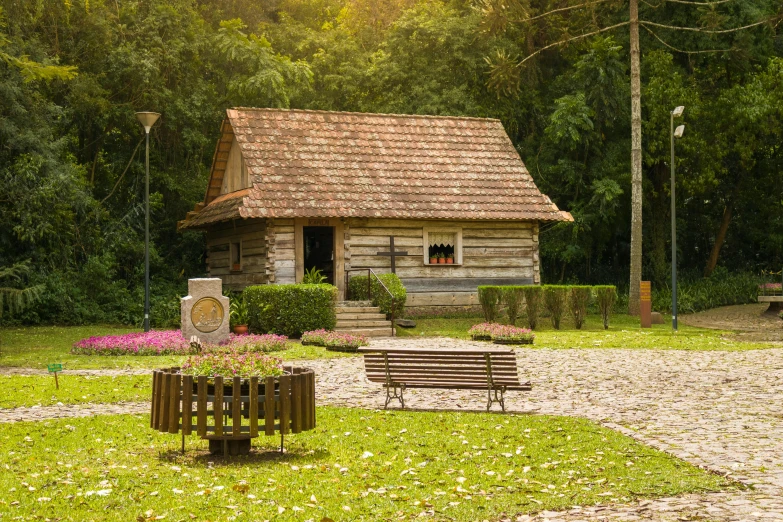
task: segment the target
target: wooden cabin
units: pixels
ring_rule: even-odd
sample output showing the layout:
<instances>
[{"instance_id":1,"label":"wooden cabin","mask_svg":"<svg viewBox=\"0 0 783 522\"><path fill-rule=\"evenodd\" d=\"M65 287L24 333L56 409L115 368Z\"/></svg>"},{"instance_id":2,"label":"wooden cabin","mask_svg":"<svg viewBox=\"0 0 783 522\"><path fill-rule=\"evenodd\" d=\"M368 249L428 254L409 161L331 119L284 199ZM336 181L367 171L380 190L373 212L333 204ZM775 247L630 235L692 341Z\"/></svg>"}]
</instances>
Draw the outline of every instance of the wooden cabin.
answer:
<instances>
[{"instance_id":1,"label":"wooden cabin","mask_svg":"<svg viewBox=\"0 0 783 522\"><path fill-rule=\"evenodd\" d=\"M216 149L205 199L179 223L179 230L198 229L206 231L208 276L222 278L226 286L237 290L249 285L300 282L306 269L319 268L344 296L346 276L367 275L357 269L371 268L378 274L392 271L392 262L408 293L408 306L461 306L477 304L477 286L487 284L531 284L540 283L539 232L541 222L573 220L537 188L499 120L458 117L395 115L299 110L240 108L228 110ZM389 255L391 237L396 251L405 255Z\"/></svg>"}]
</instances>

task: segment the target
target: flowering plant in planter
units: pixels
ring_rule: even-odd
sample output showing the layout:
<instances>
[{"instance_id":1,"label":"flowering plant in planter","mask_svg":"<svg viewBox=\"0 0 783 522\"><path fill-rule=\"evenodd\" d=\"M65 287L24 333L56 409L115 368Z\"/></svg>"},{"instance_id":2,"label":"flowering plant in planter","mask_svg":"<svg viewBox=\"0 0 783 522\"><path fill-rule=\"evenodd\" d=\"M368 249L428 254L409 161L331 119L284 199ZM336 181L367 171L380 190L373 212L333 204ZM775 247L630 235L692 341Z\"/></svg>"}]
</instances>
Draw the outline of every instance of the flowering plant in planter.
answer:
<instances>
[{"instance_id":1,"label":"flowering plant in planter","mask_svg":"<svg viewBox=\"0 0 783 522\"><path fill-rule=\"evenodd\" d=\"M301 345L325 346L325 337L329 335L331 332L327 330L323 329L305 332L301 335Z\"/></svg>"},{"instance_id":2,"label":"flowering plant in planter","mask_svg":"<svg viewBox=\"0 0 783 522\"><path fill-rule=\"evenodd\" d=\"M765 283L758 286L761 295L780 295L783 291L783 283Z\"/></svg>"},{"instance_id":3,"label":"flowering plant in planter","mask_svg":"<svg viewBox=\"0 0 783 522\"><path fill-rule=\"evenodd\" d=\"M76 342L72 347L70 353L78 355L104 355L115 356L128 355L147 356L184 355L195 353L188 340L183 337L180 330L153 331L147 332L139 332L120 335L95 336Z\"/></svg>"},{"instance_id":4,"label":"flowering plant in planter","mask_svg":"<svg viewBox=\"0 0 783 522\"><path fill-rule=\"evenodd\" d=\"M486 322L475 325L470 328L468 332L473 340L491 340L497 330L503 326L499 324L492 322Z\"/></svg>"},{"instance_id":5,"label":"flowering plant in planter","mask_svg":"<svg viewBox=\"0 0 783 522\"><path fill-rule=\"evenodd\" d=\"M239 353L250 352L261 352L266 353L280 351L288 350L288 338L282 335L272 334L256 335L252 334L244 335L239 335L231 334L228 340L218 346L208 346L207 351L233 350Z\"/></svg>"},{"instance_id":6,"label":"flowering plant in planter","mask_svg":"<svg viewBox=\"0 0 783 522\"><path fill-rule=\"evenodd\" d=\"M246 377L254 377L281 376L284 372L281 359L269 356L263 353L253 352L247 352L241 353L234 350L211 352L192 356L182 365L181 373L185 375L216 377L214 376L231 377L237 376Z\"/></svg>"},{"instance_id":7,"label":"flowering plant in planter","mask_svg":"<svg viewBox=\"0 0 783 522\"><path fill-rule=\"evenodd\" d=\"M330 332L324 339L324 344L327 350L336 351L356 352L360 346L368 346L369 342L367 337L353 335L345 333L335 332Z\"/></svg>"},{"instance_id":8,"label":"flowering plant in planter","mask_svg":"<svg viewBox=\"0 0 783 522\"><path fill-rule=\"evenodd\" d=\"M493 341L497 344L532 344L535 337L531 330L508 325L498 325L499 327L493 333Z\"/></svg>"}]
</instances>

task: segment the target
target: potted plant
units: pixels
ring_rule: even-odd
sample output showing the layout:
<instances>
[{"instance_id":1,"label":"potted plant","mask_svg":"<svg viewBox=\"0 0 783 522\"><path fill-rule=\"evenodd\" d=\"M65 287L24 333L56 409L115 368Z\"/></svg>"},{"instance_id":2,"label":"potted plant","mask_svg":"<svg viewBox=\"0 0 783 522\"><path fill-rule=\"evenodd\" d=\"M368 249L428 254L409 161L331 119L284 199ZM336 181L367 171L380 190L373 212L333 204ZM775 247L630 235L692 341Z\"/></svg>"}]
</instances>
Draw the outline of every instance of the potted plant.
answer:
<instances>
[{"instance_id":1,"label":"potted plant","mask_svg":"<svg viewBox=\"0 0 783 522\"><path fill-rule=\"evenodd\" d=\"M337 332L330 332L324 336L324 344L327 350L331 351L352 352L357 352L359 347L368 345L369 343L367 337Z\"/></svg>"},{"instance_id":2,"label":"potted plant","mask_svg":"<svg viewBox=\"0 0 783 522\"><path fill-rule=\"evenodd\" d=\"M453 264L454 262L454 254L452 253L450 253L446 255L446 264Z\"/></svg>"},{"instance_id":3,"label":"potted plant","mask_svg":"<svg viewBox=\"0 0 783 522\"><path fill-rule=\"evenodd\" d=\"M494 344L512 345L533 344L535 336L530 329L518 328L514 326L499 325L497 329L493 332L492 339Z\"/></svg>"},{"instance_id":4,"label":"potted plant","mask_svg":"<svg viewBox=\"0 0 783 522\"><path fill-rule=\"evenodd\" d=\"M430 255L430 263L431 265L438 264L438 255L435 253L434 253Z\"/></svg>"},{"instance_id":5,"label":"potted plant","mask_svg":"<svg viewBox=\"0 0 783 522\"><path fill-rule=\"evenodd\" d=\"M242 297L231 300L230 305L230 322L233 332L238 335L242 335L248 333L248 317L249 313L247 304L243 295Z\"/></svg>"},{"instance_id":6,"label":"potted plant","mask_svg":"<svg viewBox=\"0 0 783 522\"><path fill-rule=\"evenodd\" d=\"M485 323L487 322L475 325L470 328L468 332L471 337L473 341L488 341L492 340L492 333L498 325L495 323Z\"/></svg>"},{"instance_id":7,"label":"potted plant","mask_svg":"<svg viewBox=\"0 0 783 522\"><path fill-rule=\"evenodd\" d=\"M446 262L445 256L443 253L439 253L438 256L438 264L445 264Z\"/></svg>"}]
</instances>

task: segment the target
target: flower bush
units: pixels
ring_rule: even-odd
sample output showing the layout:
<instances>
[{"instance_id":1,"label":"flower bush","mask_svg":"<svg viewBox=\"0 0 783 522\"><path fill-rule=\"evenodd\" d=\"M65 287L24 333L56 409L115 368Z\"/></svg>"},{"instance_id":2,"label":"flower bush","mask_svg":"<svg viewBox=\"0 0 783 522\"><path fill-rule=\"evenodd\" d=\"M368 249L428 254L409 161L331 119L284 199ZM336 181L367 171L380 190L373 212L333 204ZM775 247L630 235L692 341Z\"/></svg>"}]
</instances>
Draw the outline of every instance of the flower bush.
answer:
<instances>
[{"instance_id":1,"label":"flower bush","mask_svg":"<svg viewBox=\"0 0 783 522\"><path fill-rule=\"evenodd\" d=\"M470 328L468 332L474 340L501 340L508 341L531 342L534 340L535 336L530 329L520 328L510 325L503 325L496 323L480 323Z\"/></svg>"},{"instance_id":2,"label":"flower bush","mask_svg":"<svg viewBox=\"0 0 783 522\"><path fill-rule=\"evenodd\" d=\"M227 349L235 351L239 353L252 352L261 352L266 353L286 350L288 347L288 337L281 335L272 334L256 335L251 334L243 335L230 334L229 340L216 347L212 346L208 346L207 351L214 351Z\"/></svg>"},{"instance_id":3,"label":"flower bush","mask_svg":"<svg viewBox=\"0 0 783 522\"><path fill-rule=\"evenodd\" d=\"M133 333L121 335L95 336L76 342L71 349L71 354L84 355L106 355L110 356L125 355L153 356L166 355L187 355L195 352L189 341L183 337L180 330L165 330L163 331L156 331Z\"/></svg>"},{"instance_id":4,"label":"flower bush","mask_svg":"<svg viewBox=\"0 0 783 522\"><path fill-rule=\"evenodd\" d=\"M246 377L257 376L261 377L282 375L284 373L281 359L258 352L241 352L232 349L225 351L217 351L191 356L182 366L181 373L187 375L212 377L216 376L231 377L237 376Z\"/></svg>"},{"instance_id":5,"label":"flower bush","mask_svg":"<svg viewBox=\"0 0 783 522\"><path fill-rule=\"evenodd\" d=\"M358 336L345 333L335 332L329 332L329 334L324 337L324 344L327 349L334 349L344 351L356 351L359 347L369 345L368 337Z\"/></svg>"},{"instance_id":6,"label":"flower bush","mask_svg":"<svg viewBox=\"0 0 783 522\"><path fill-rule=\"evenodd\" d=\"M331 332L327 330L323 329L305 332L301 335L301 344L306 345L325 346L325 339Z\"/></svg>"},{"instance_id":7,"label":"flower bush","mask_svg":"<svg viewBox=\"0 0 783 522\"><path fill-rule=\"evenodd\" d=\"M759 291L763 294L777 294L783 292L783 283L765 283L759 285Z\"/></svg>"}]
</instances>

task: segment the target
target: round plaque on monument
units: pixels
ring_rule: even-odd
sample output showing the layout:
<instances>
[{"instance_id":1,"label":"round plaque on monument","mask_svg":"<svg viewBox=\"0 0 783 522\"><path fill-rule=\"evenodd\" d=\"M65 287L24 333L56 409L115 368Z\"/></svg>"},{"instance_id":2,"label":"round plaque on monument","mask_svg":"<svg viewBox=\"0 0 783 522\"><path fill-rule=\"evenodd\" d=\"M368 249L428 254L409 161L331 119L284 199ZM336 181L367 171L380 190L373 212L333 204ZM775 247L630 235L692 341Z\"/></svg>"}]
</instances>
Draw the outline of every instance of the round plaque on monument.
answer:
<instances>
[{"instance_id":1,"label":"round plaque on monument","mask_svg":"<svg viewBox=\"0 0 783 522\"><path fill-rule=\"evenodd\" d=\"M224 310L222 304L214 298L206 297L197 301L191 311L191 319L192 323L197 330L204 333L208 333L213 332L219 328L222 324L224 319Z\"/></svg>"}]
</instances>

